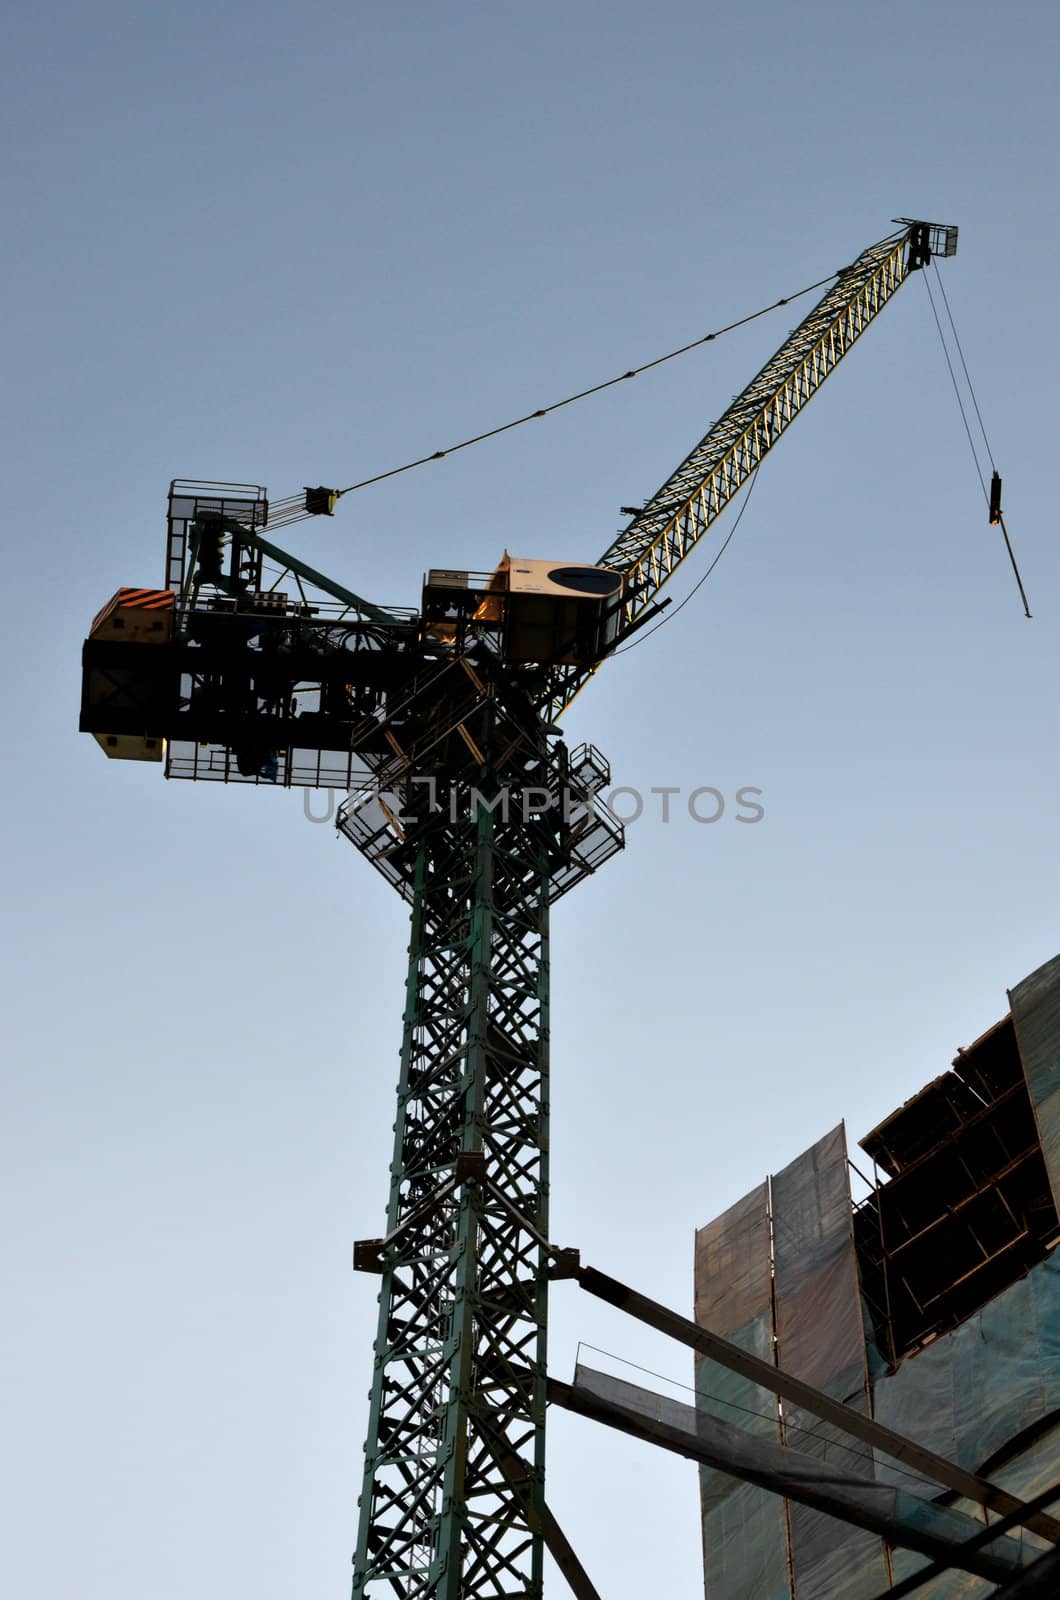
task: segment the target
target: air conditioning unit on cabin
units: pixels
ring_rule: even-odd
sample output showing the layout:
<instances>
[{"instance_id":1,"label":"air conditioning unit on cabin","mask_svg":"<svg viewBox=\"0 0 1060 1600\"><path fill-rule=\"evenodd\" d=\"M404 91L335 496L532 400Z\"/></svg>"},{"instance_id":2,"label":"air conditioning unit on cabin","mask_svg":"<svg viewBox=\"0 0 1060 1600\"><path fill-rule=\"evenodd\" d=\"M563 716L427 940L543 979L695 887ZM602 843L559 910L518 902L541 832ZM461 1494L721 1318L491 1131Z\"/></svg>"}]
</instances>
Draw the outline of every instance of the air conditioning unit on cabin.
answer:
<instances>
[{"instance_id":1,"label":"air conditioning unit on cabin","mask_svg":"<svg viewBox=\"0 0 1060 1600\"><path fill-rule=\"evenodd\" d=\"M423 608L425 626L433 636L455 642L476 631L499 636L500 654L511 662L593 665L617 634L623 588L622 574L595 565L513 557L506 553L491 574L475 574L459 569L433 569L426 577Z\"/></svg>"},{"instance_id":2,"label":"air conditioning unit on cabin","mask_svg":"<svg viewBox=\"0 0 1060 1600\"><path fill-rule=\"evenodd\" d=\"M623 580L620 574L594 565L507 557L507 582L508 602L503 654L511 661L590 665L599 658L617 631Z\"/></svg>"}]
</instances>

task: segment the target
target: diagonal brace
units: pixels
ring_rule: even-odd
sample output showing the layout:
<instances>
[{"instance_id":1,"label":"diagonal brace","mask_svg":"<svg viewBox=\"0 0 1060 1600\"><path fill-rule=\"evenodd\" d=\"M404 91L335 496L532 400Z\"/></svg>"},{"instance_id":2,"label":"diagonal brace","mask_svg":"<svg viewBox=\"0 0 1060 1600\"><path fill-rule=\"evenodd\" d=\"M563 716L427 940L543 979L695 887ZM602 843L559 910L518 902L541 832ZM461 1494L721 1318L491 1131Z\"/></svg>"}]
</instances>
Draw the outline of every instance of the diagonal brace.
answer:
<instances>
[{"instance_id":1,"label":"diagonal brace","mask_svg":"<svg viewBox=\"0 0 1060 1600\"><path fill-rule=\"evenodd\" d=\"M476 1419L482 1434L500 1468L520 1499L528 1525L534 1531L540 1530L546 1546L569 1585L577 1600L601 1600L599 1593L547 1505L543 1503L540 1518L535 1508L533 1495L530 1491L531 1470L523 1459L510 1448L500 1431L492 1425L486 1412L477 1407Z\"/></svg>"}]
</instances>

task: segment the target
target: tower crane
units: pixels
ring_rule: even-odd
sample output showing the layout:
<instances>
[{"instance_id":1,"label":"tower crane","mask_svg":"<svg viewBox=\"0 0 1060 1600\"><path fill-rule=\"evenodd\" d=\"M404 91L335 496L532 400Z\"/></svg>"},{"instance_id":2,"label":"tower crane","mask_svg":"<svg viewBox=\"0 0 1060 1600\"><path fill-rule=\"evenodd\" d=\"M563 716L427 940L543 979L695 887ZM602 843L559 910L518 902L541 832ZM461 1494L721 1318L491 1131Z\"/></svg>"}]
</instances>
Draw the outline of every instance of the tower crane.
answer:
<instances>
[{"instance_id":1,"label":"tower crane","mask_svg":"<svg viewBox=\"0 0 1060 1600\"><path fill-rule=\"evenodd\" d=\"M379 1310L352 1593L443 1600L541 1600L546 1543L579 1593L593 1593L544 1502L548 1286L566 1267L549 1242L549 921L551 905L623 848L622 827L600 798L611 780L607 760L590 744L568 749L555 721L615 648L662 607L658 595L828 375L914 271L956 251L957 228L902 218L899 232L863 251L595 563L504 557L490 573L436 568L427 573L418 610L373 604L276 545L268 533L290 519L291 500L272 507L262 486L174 480L170 487L164 588L119 590L96 617L84 646L81 724L113 758L158 761L169 778L344 789L337 825L412 908L396 1121L385 1235L355 1245L354 1268L379 1276ZM302 511L329 514L334 491L307 489Z\"/></svg>"}]
</instances>

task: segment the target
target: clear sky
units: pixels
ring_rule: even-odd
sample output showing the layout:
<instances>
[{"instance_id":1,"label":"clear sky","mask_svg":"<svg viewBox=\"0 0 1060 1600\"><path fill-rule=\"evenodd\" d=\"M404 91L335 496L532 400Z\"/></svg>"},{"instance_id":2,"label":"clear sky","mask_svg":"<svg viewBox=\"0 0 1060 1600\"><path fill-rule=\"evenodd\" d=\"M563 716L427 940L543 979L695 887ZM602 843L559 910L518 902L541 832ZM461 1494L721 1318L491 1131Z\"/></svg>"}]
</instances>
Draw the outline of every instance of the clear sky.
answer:
<instances>
[{"instance_id":1,"label":"clear sky","mask_svg":"<svg viewBox=\"0 0 1060 1600\"><path fill-rule=\"evenodd\" d=\"M841 1119L858 1138L1007 1009L1005 989L1057 951L1057 556L1055 498L1057 10L1041 2L714 7L681 0L357 5L191 0L178 7L60 1L11 13L3 68L7 623L6 1033L4 1432L5 1588L25 1600L341 1596L348 1592L375 1313L374 1281L350 1274L350 1241L381 1230L408 930L399 900L348 845L303 819L301 795L163 783L154 767L110 763L77 728L80 644L94 613L119 585L161 583L165 489L174 475L262 482L275 494L367 476L638 363L829 273L907 214L961 225L959 254L942 268L998 466L1035 621L1025 622L997 530L989 529L922 284L908 284L774 452L719 569L679 617L600 675L569 716L570 736L598 744L621 784L762 788L766 815L756 827L646 816L629 830L627 853L558 908L553 931L553 1238L681 1309L691 1306L691 1232ZM500 552L590 561L608 545L624 505L649 495L799 319L787 312L495 443L347 498L335 519L292 534L305 558L377 600L415 606L426 565L490 566ZM549 1501L605 1596L695 1595L700 1579L694 1469L560 1415L551 1426ZM687 1382L685 1354L559 1285L553 1297L552 1367L568 1378L579 1338ZM701 551L673 585L679 599L706 567Z\"/></svg>"}]
</instances>

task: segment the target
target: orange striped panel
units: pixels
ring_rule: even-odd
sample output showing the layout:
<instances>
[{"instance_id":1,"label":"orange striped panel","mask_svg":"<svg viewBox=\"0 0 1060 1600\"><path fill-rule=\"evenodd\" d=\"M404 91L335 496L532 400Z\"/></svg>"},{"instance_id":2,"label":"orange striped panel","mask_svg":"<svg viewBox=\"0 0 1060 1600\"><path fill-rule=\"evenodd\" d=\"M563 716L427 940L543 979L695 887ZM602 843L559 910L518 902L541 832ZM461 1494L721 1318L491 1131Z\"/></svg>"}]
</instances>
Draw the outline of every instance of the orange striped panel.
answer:
<instances>
[{"instance_id":1,"label":"orange striped panel","mask_svg":"<svg viewBox=\"0 0 1060 1600\"><path fill-rule=\"evenodd\" d=\"M153 589L121 587L115 598L117 605L124 607L133 607L156 610L172 609L174 602L174 593L169 590L158 591Z\"/></svg>"}]
</instances>

